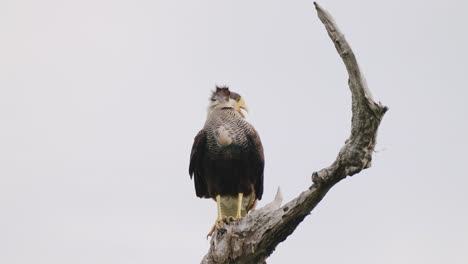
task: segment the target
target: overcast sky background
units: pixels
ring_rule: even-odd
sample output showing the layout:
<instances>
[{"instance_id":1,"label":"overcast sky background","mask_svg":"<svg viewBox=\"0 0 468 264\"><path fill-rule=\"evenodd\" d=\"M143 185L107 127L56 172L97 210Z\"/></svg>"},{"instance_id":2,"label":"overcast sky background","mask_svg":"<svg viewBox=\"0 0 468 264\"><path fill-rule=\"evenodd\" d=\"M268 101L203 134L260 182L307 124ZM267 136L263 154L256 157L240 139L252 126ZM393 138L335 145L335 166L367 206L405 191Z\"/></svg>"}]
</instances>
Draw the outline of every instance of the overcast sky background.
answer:
<instances>
[{"instance_id":1,"label":"overcast sky background","mask_svg":"<svg viewBox=\"0 0 468 264\"><path fill-rule=\"evenodd\" d=\"M216 84L225 84L243 95L250 109L248 118L261 134L266 156L265 193L260 206L272 200L279 185L287 202L311 185L310 175L333 161L350 132L351 102L345 69L316 14L311 0L211 1L98 0L66 1L0 0L0 263L47 263L92 264L199 263L210 243L205 238L216 217L215 202L196 198L193 184L188 175L188 161L193 138L204 123L209 94ZM468 263L468 181L466 172L468 123L467 89L468 1L332 1L320 2L336 19L355 52L374 96L390 108L381 125L372 168L338 184L289 238L278 246L267 263L394 263L403 264Z\"/></svg>"}]
</instances>

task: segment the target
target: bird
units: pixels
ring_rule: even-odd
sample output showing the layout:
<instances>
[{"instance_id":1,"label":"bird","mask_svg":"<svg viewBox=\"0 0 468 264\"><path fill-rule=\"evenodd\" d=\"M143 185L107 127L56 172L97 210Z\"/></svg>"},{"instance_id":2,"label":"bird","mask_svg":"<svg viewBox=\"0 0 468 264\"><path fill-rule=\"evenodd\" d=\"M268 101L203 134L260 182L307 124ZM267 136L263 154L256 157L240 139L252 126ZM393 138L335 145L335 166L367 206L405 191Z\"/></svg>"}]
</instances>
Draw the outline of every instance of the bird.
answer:
<instances>
[{"instance_id":1,"label":"bird","mask_svg":"<svg viewBox=\"0 0 468 264\"><path fill-rule=\"evenodd\" d=\"M189 172L190 178L194 180L196 197L216 200L217 206L217 216L215 224L208 234L210 236L223 220L237 221L243 217L256 206L257 200L261 200L263 194L264 172L265 164L263 146L259 135L253 126L246 120L244 111L248 111L244 100L238 93L230 91L228 86L216 86L216 90L212 92L207 112L207 116L204 126L195 136L190 156Z\"/></svg>"}]
</instances>

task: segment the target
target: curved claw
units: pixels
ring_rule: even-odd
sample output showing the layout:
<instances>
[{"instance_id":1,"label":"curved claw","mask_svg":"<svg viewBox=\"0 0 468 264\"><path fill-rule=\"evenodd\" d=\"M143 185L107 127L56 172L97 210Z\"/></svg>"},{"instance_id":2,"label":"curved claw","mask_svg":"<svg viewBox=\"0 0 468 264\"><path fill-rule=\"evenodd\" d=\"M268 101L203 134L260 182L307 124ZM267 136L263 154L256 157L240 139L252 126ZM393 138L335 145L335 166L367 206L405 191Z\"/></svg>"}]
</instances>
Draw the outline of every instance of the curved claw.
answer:
<instances>
[{"instance_id":1,"label":"curved claw","mask_svg":"<svg viewBox=\"0 0 468 264\"><path fill-rule=\"evenodd\" d=\"M221 228L221 222L226 222L230 220L225 216L218 216L218 217L215 222L215 223L210 230L207 235L207 240L213 234L215 230Z\"/></svg>"},{"instance_id":2,"label":"curved claw","mask_svg":"<svg viewBox=\"0 0 468 264\"><path fill-rule=\"evenodd\" d=\"M207 239L212 236L212 235L214 232L216 228L216 224L214 225L213 226L208 233L206 237L206 239Z\"/></svg>"}]
</instances>

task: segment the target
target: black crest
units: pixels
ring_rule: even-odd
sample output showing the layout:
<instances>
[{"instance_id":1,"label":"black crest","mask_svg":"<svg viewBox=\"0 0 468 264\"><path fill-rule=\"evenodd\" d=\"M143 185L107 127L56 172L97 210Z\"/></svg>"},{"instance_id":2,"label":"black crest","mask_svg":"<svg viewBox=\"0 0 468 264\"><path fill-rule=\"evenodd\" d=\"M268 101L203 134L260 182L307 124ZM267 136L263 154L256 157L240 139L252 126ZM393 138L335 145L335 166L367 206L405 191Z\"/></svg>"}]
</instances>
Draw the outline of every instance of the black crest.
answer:
<instances>
[{"instance_id":1,"label":"black crest","mask_svg":"<svg viewBox=\"0 0 468 264\"><path fill-rule=\"evenodd\" d=\"M216 86L216 90L212 92L211 101L221 100L222 101L227 101L232 93L229 91L229 87L225 86Z\"/></svg>"}]
</instances>

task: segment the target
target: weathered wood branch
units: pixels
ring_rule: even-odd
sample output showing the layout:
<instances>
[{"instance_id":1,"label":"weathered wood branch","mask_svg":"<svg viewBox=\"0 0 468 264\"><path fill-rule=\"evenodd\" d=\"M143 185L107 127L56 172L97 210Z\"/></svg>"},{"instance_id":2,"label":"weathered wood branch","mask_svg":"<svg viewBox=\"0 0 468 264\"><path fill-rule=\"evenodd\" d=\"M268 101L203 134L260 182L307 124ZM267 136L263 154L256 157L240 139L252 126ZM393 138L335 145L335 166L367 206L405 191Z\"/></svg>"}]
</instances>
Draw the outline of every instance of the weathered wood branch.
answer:
<instances>
[{"instance_id":1,"label":"weathered wood branch","mask_svg":"<svg viewBox=\"0 0 468 264\"><path fill-rule=\"evenodd\" d=\"M250 213L240 221L224 225L213 234L209 251L202 260L202 264L249 263L265 263L266 258L273 252L277 245L286 239L315 207L332 187L341 180L371 166L372 155L376 142L377 131L381 120L388 108L374 101L367 86L365 79L360 70L355 56L350 46L338 28L330 14L319 5L314 2L318 14L346 67L349 77L348 83L352 94L352 111L351 134L339 152L335 161L329 166L312 174L312 186L287 204L281 206L282 198L279 190L273 202L261 208Z\"/></svg>"}]
</instances>

